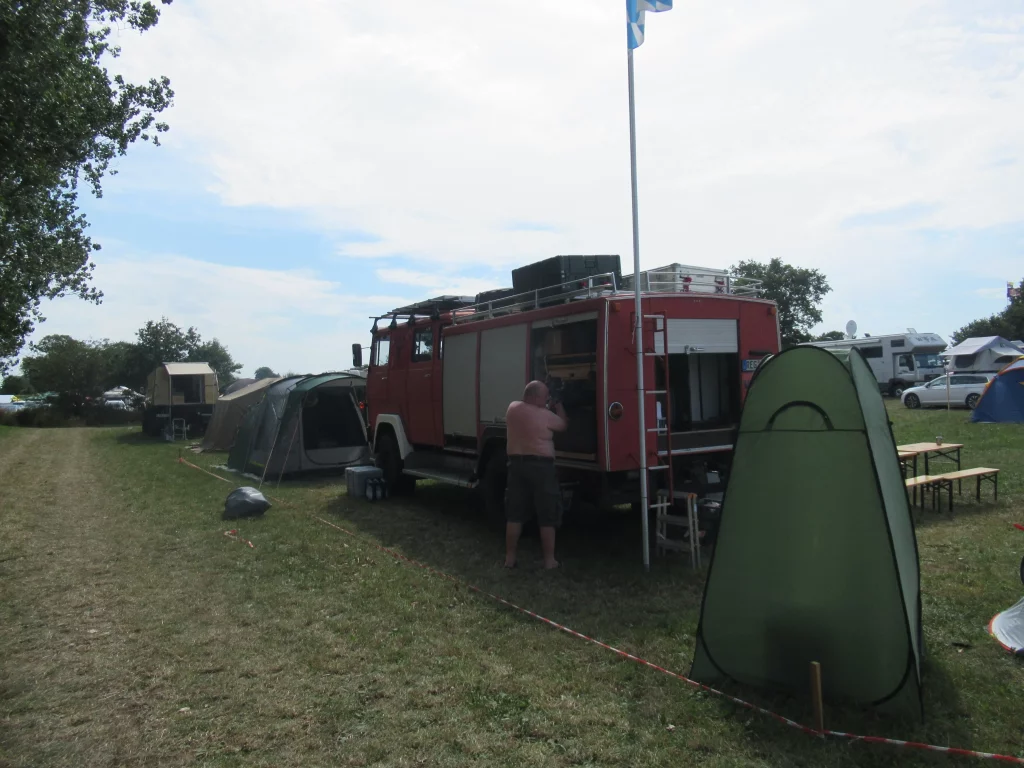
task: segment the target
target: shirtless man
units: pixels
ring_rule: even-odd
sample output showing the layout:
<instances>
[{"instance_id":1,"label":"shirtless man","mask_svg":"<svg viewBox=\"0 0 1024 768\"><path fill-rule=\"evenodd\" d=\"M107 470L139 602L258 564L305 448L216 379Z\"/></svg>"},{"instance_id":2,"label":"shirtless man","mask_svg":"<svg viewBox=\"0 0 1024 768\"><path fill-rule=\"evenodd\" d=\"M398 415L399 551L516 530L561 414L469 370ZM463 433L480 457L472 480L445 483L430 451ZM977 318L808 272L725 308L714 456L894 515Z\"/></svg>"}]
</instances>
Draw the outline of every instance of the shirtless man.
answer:
<instances>
[{"instance_id":1,"label":"shirtless man","mask_svg":"<svg viewBox=\"0 0 1024 768\"><path fill-rule=\"evenodd\" d=\"M516 567L518 542L525 522L536 516L539 528L545 569L555 569L560 565L555 558L555 532L561 521L561 495L555 464L554 433L564 431L569 424L564 409L560 401L549 405L549 389L542 381L532 381L526 387L521 401L512 402L506 412L508 468L506 500L506 549L505 568Z\"/></svg>"}]
</instances>

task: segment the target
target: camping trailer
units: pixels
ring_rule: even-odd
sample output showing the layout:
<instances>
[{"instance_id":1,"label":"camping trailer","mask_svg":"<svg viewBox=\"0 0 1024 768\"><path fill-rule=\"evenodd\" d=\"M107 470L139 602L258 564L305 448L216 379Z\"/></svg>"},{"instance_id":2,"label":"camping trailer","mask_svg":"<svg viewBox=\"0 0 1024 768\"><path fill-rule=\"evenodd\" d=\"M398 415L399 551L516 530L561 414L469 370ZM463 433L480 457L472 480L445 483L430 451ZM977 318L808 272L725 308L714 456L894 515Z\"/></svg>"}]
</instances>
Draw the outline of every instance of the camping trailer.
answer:
<instances>
[{"instance_id":1,"label":"camping trailer","mask_svg":"<svg viewBox=\"0 0 1024 768\"><path fill-rule=\"evenodd\" d=\"M950 372L961 373L997 373L1009 364L1024 355L1024 351L1011 342L999 336L968 338L951 348L946 350L940 355L949 362Z\"/></svg>"},{"instance_id":2,"label":"camping trailer","mask_svg":"<svg viewBox=\"0 0 1024 768\"><path fill-rule=\"evenodd\" d=\"M183 418L189 437L203 434L212 415L218 396L218 376L206 362L187 362L183 363L163 363L152 371L147 379L146 406L143 417L143 432L155 437L163 433L172 433L173 421Z\"/></svg>"},{"instance_id":3,"label":"camping trailer","mask_svg":"<svg viewBox=\"0 0 1024 768\"><path fill-rule=\"evenodd\" d=\"M881 391L895 397L901 397L904 390L915 385L925 383L946 373L939 353L948 345L938 334L909 332L900 334L861 338L811 342L807 345L823 348L833 352L841 350L858 349L874 375Z\"/></svg>"}]
</instances>

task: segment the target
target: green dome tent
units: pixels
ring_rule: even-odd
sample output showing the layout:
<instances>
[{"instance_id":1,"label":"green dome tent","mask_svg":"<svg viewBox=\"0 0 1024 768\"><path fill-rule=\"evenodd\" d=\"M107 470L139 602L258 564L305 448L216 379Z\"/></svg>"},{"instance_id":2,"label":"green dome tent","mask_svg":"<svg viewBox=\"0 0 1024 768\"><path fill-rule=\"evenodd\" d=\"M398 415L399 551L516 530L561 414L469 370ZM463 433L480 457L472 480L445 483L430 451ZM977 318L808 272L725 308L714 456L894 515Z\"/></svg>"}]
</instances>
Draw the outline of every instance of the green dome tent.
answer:
<instances>
[{"instance_id":1,"label":"green dome tent","mask_svg":"<svg viewBox=\"0 0 1024 768\"><path fill-rule=\"evenodd\" d=\"M800 346L792 348L762 364L751 385L743 412L715 550L706 581L691 678L712 685L727 679L753 686L808 692L810 661L821 662L825 697L892 712L922 714L920 660L922 655L919 568L916 538L894 440L875 378L860 354Z\"/></svg>"},{"instance_id":2,"label":"green dome tent","mask_svg":"<svg viewBox=\"0 0 1024 768\"><path fill-rule=\"evenodd\" d=\"M285 378L270 384L262 400L246 414L239 427L226 464L232 469L272 478L285 474L322 469L336 469L352 465L371 463L364 418L358 405L365 393L365 377L342 373Z\"/></svg>"}]
</instances>

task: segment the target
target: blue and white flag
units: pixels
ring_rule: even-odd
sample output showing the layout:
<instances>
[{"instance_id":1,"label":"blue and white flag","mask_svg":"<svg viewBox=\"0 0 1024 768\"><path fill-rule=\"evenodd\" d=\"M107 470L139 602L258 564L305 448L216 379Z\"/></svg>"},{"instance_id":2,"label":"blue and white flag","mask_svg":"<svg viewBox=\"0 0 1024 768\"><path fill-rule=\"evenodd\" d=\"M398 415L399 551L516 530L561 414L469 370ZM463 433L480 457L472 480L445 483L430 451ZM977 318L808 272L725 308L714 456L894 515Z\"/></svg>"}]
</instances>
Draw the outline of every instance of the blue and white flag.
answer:
<instances>
[{"instance_id":1,"label":"blue and white flag","mask_svg":"<svg viewBox=\"0 0 1024 768\"><path fill-rule=\"evenodd\" d=\"M644 40L644 21L645 11L658 12L672 10L672 0L626 0L627 10L627 43L629 49L634 49L640 46Z\"/></svg>"}]
</instances>

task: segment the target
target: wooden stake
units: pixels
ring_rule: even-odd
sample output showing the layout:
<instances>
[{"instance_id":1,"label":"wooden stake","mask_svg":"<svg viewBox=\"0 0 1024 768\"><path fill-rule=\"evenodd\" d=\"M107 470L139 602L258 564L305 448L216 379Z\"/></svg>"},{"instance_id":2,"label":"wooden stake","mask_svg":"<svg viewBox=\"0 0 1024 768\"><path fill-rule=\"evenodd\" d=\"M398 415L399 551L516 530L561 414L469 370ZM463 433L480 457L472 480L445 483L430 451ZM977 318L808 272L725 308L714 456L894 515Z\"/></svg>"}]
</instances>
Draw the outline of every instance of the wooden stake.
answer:
<instances>
[{"instance_id":1,"label":"wooden stake","mask_svg":"<svg viewBox=\"0 0 1024 768\"><path fill-rule=\"evenodd\" d=\"M824 718L822 694L821 664L814 660L810 665L811 696L814 711L815 727L819 733L824 731Z\"/></svg>"}]
</instances>

